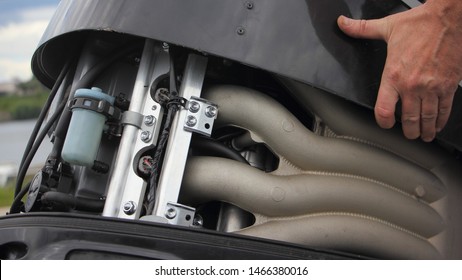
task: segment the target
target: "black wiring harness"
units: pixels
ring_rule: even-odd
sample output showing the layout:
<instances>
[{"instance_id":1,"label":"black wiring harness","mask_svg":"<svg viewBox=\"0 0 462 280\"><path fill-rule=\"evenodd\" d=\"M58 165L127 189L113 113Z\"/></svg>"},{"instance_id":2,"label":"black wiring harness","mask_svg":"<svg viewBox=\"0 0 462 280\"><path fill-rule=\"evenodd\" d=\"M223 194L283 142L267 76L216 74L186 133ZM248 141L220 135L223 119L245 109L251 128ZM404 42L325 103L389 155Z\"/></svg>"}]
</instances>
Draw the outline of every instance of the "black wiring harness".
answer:
<instances>
[{"instance_id":1,"label":"black wiring harness","mask_svg":"<svg viewBox=\"0 0 462 280\"><path fill-rule=\"evenodd\" d=\"M48 132L56 122L63 111L67 102L67 98L65 97L54 113L49 119L46 125L45 125L40 132L40 129L59 88L64 80L69 70L72 61L66 63L56 81L44 106L40 114L29 139L21 161L16 181L14 196L14 199L10 208L10 214L19 213L21 209L21 201L29 189L27 184L23 189L22 187L27 171L36 153Z\"/></svg>"},{"instance_id":2,"label":"black wiring harness","mask_svg":"<svg viewBox=\"0 0 462 280\"><path fill-rule=\"evenodd\" d=\"M173 58L170 52L170 70L169 77L170 75L169 84L170 90L167 97L165 100L164 105L167 109L167 115L156 149L152 158L152 163L147 195L147 211L148 215L153 212L155 204L156 194L161 167L162 159L165 153L167 142L170 134L170 130L175 116L178 110L186 105L186 100L178 95L177 89L175 72Z\"/></svg>"}]
</instances>

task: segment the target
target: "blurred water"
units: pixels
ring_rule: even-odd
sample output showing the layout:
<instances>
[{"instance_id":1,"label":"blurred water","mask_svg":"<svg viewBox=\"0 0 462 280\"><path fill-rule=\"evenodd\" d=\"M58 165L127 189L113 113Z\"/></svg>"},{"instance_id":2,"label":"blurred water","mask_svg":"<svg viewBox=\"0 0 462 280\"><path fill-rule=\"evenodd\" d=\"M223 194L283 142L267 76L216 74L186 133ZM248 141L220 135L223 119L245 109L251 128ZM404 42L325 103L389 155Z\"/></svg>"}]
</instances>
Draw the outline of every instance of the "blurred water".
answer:
<instances>
[{"instance_id":1,"label":"blurred water","mask_svg":"<svg viewBox=\"0 0 462 280\"><path fill-rule=\"evenodd\" d=\"M18 166L21 160L23 153L35 124L36 120L26 120L22 121L18 121L0 122L0 165L10 164ZM31 166L38 166L43 165L49 152L51 151L52 145L47 135L32 162Z\"/></svg>"}]
</instances>

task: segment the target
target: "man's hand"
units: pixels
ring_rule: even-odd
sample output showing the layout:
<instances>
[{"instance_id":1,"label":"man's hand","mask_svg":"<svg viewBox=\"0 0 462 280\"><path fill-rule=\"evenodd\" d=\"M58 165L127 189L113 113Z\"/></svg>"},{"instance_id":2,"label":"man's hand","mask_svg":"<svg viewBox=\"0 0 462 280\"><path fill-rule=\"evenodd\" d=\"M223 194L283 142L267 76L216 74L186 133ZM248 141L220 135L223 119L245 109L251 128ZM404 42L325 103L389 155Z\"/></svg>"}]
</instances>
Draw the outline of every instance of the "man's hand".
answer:
<instances>
[{"instance_id":1,"label":"man's hand","mask_svg":"<svg viewBox=\"0 0 462 280\"><path fill-rule=\"evenodd\" d=\"M433 140L437 132L443 129L449 117L455 92L459 83L462 79L462 0L430 0L416 8L380 19L374 20L353 20L340 15L338 19L338 24L341 30L348 35L356 38L379 39L387 42L387 57L384 69L375 107L375 116L378 124L383 128L391 128L395 122L395 106L400 98L402 103L402 113L401 118L404 135L411 140L420 137L425 141Z\"/></svg>"}]
</instances>

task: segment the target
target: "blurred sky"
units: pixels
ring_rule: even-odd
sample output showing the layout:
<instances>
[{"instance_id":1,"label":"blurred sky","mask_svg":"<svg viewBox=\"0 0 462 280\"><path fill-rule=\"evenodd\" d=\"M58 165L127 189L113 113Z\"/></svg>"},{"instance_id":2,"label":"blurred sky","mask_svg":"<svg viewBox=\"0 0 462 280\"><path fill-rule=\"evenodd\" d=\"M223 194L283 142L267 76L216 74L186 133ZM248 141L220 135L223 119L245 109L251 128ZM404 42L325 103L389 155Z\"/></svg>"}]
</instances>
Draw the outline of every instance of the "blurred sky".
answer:
<instances>
[{"instance_id":1,"label":"blurred sky","mask_svg":"<svg viewBox=\"0 0 462 280\"><path fill-rule=\"evenodd\" d=\"M0 82L5 82L17 78L23 81L30 79L32 75L30 63L32 55L60 0L0 0Z\"/></svg>"}]
</instances>

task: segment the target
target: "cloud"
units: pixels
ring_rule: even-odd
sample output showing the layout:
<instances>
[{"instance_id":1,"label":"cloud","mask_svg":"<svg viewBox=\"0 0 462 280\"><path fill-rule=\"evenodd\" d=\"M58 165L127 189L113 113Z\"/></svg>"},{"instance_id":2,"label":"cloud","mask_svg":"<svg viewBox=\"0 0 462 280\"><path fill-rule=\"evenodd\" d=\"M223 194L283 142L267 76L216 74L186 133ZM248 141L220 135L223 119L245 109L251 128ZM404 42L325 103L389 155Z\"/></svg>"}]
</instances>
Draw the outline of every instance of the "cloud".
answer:
<instances>
[{"instance_id":1,"label":"cloud","mask_svg":"<svg viewBox=\"0 0 462 280\"><path fill-rule=\"evenodd\" d=\"M19 11L18 16L21 22L22 21L37 21L44 20L49 21L56 9L56 6L41 6L43 7L32 8Z\"/></svg>"},{"instance_id":2,"label":"cloud","mask_svg":"<svg viewBox=\"0 0 462 280\"><path fill-rule=\"evenodd\" d=\"M40 39L45 30L52 15L56 7L52 6L47 6L31 9L27 9L18 12L17 22L10 22L0 27L0 82L10 80L14 78L18 78L22 80L27 80L31 78L32 74L30 67L30 61Z\"/></svg>"},{"instance_id":3,"label":"cloud","mask_svg":"<svg viewBox=\"0 0 462 280\"><path fill-rule=\"evenodd\" d=\"M0 59L0 82L10 81L14 79L18 79L24 81L30 79L32 74L31 70L30 61L23 61L4 59Z\"/></svg>"}]
</instances>

